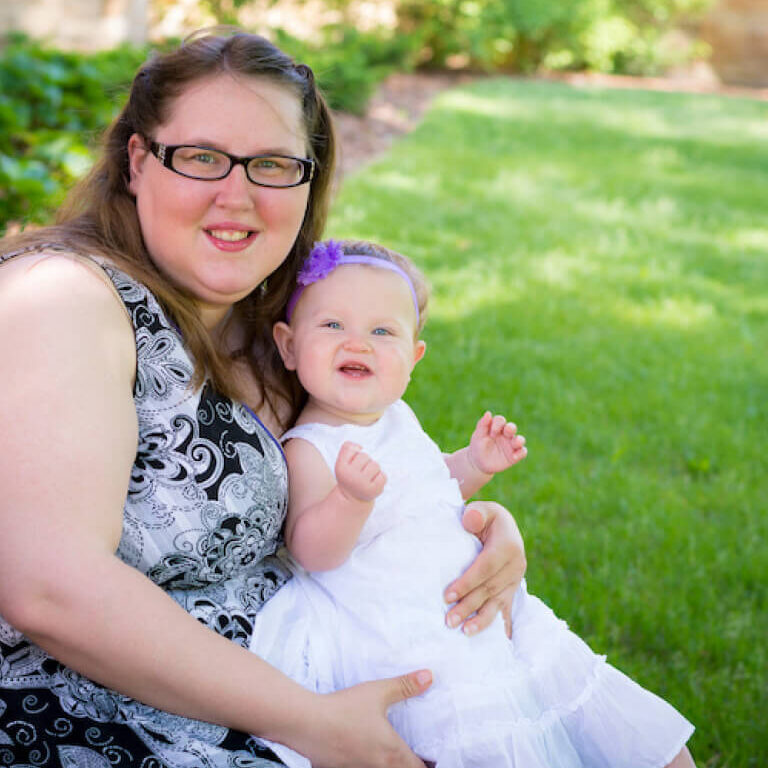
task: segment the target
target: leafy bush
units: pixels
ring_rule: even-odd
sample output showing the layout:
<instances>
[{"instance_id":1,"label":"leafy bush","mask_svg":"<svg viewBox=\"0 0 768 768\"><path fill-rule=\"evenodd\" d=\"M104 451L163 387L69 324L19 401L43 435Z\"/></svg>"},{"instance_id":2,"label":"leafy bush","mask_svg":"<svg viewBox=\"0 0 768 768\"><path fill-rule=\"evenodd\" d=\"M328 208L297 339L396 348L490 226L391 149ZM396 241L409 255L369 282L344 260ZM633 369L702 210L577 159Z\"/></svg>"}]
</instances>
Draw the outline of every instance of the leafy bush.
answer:
<instances>
[{"instance_id":1,"label":"leafy bush","mask_svg":"<svg viewBox=\"0 0 768 768\"><path fill-rule=\"evenodd\" d=\"M12 35L0 56L0 232L12 221L41 221L47 219L61 201L67 187L90 167L96 137L116 112L134 71L146 56L146 50L127 46L101 53L86 55L49 49L21 35Z\"/></svg>"},{"instance_id":2,"label":"leafy bush","mask_svg":"<svg viewBox=\"0 0 768 768\"><path fill-rule=\"evenodd\" d=\"M275 34L275 43L291 55L311 66L332 108L353 113L362 113L376 86L388 75L394 71L407 71L414 67L422 43L418 35L398 35L384 31L361 32L349 25L327 25L322 29L319 41L310 43L296 38L278 29Z\"/></svg>"},{"instance_id":3,"label":"leafy bush","mask_svg":"<svg viewBox=\"0 0 768 768\"><path fill-rule=\"evenodd\" d=\"M122 46L106 52L86 54L51 49L20 34L13 34L0 54L0 234L13 222L41 222L49 219L74 181L86 172L92 163L98 136L112 119L123 102L134 73L150 52L147 47ZM371 32L362 34L351 27L337 26L325 28L320 43L309 44L275 30L275 43L312 67L333 108L361 113L377 83L393 70L411 68L419 43L412 37Z\"/></svg>"}]
</instances>

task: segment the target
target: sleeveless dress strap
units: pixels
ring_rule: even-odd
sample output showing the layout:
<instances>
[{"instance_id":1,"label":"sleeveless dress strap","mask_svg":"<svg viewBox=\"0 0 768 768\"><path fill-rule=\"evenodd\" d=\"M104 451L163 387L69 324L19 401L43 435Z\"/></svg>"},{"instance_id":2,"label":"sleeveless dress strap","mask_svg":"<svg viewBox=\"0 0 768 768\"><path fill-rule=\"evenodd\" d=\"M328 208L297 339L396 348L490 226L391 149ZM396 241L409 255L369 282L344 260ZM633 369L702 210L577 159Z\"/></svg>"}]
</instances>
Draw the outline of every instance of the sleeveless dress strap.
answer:
<instances>
[{"instance_id":1,"label":"sleeveless dress strap","mask_svg":"<svg viewBox=\"0 0 768 768\"><path fill-rule=\"evenodd\" d=\"M4 253L0 253L0 264L10 260L15 257L26 254L50 250L64 252L74 253L71 248L65 246L59 243L49 242L51 243L44 243L32 244L10 252Z\"/></svg>"},{"instance_id":2,"label":"sleeveless dress strap","mask_svg":"<svg viewBox=\"0 0 768 768\"><path fill-rule=\"evenodd\" d=\"M129 322L133 322L131 316L106 267L106 261L87 252L74 250L68 246L53 242L33 244L7 253L0 253L0 266L16 257L36 253L51 251L67 255L86 265L99 275L118 301Z\"/></svg>"}]
</instances>

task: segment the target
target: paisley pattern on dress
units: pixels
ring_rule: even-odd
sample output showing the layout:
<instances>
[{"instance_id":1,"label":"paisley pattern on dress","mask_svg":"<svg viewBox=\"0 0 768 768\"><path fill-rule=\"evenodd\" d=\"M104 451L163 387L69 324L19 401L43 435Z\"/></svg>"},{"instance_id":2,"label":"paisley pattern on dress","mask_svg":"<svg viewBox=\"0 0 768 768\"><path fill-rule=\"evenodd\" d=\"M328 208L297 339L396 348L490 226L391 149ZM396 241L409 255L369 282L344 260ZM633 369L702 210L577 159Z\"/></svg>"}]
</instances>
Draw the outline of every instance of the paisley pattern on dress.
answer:
<instances>
[{"instance_id":1,"label":"paisley pattern on dress","mask_svg":"<svg viewBox=\"0 0 768 768\"><path fill-rule=\"evenodd\" d=\"M221 397L208 384L196 391L189 387L194 368L180 334L147 288L113 266L100 263L122 298L135 328L137 366L134 396L139 425L139 439L124 510L123 532L116 555L164 589L188 612L212 630L247 648L259 608L291 577L275 553L281 544L280 530L287 508L287 472L281 447L255 415L243 405ZM48 766L88 768L275 768L281 761L249 735L163 712L98 685L56 661L0 617L0 766Z\"/></svg>"}]
</instances>

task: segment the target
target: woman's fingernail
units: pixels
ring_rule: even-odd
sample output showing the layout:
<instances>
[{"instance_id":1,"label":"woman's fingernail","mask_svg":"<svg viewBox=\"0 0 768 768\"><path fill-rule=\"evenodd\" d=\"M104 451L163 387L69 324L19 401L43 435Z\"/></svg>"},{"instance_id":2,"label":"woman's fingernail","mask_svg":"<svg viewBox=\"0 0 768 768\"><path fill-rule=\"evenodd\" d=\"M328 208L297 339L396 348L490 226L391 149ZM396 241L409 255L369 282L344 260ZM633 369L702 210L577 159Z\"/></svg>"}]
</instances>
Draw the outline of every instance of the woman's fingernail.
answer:
<instances>
[{"instance_id":1,"label":"woman's fingernail","mask_svg":"<svg viewBox=\"0 0 768 768\"><path fill-rule=\"evenodd\" d=\"M470 636L474 635L477 631L477 626L473 624L466 624L463 629L463 631L466 635Z\"/></svg>"},{"instance_id":2,"label":"woman's fingernail","mask_svg":"<svg viewBox=\"0 0 768 768\"><path fill-rule=\"evenodd\" d=\"M421 671L416 674L416 679L419 685L422 686L426 685L430 683L432 678L431 673L427 671Z\"/></svg>"},{"instance_id":3,"label":"woman's fingernail","mask_svg":"<svg viewBox=\"0 0 768 768\"><path fill-rule=\"evenodd\" d=\"M454 628L458 626L460 622L460 617L455 614L448 614L447 619L447 623L450 628Z\"/></svg>"},{"instance_id":4,"label":"woman's fingernail","mask_svg":"<svg viewBox=\"0 0 768 768\"><path fill-rule=\"evenodd\" d=\"M452 591L445 596L445 601L448 603L453 603L457 601L458 599L458 594Z\"/></svg>"}]
</instances>

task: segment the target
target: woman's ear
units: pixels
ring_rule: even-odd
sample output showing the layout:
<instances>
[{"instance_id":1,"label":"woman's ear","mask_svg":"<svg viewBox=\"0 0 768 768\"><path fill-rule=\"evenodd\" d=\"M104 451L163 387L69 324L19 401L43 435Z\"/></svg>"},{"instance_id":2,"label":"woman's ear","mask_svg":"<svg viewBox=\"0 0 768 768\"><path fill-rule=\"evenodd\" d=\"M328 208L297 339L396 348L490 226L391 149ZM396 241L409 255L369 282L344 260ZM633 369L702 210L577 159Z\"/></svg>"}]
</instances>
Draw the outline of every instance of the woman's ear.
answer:
<instances>
[{"instance_id":1,"label":"woman's ear","mask_svg":"<svg viewBox=\"0 0 768 768\"><path fill-rule=\"evenodd\" d=\"M128 187L133 196L137 195L136 188L143 169L143 165L149 154L149 151L145 144L144 140L139 134L133 133L129 140L127 148L129 159L129 172L130 174Z\"/></svg>"},{"instance_id":2,"label":"woman's ear","mask_svg":"<svg viewBox=\"0 0 768 768\"><path fill-rule=\"evenodd\" d=\"M273 337L286 369L292 371L297 369L294 351L293 336L293 330L287 323L280 321L273 326Z\"/></svg>"}]
</instances>

